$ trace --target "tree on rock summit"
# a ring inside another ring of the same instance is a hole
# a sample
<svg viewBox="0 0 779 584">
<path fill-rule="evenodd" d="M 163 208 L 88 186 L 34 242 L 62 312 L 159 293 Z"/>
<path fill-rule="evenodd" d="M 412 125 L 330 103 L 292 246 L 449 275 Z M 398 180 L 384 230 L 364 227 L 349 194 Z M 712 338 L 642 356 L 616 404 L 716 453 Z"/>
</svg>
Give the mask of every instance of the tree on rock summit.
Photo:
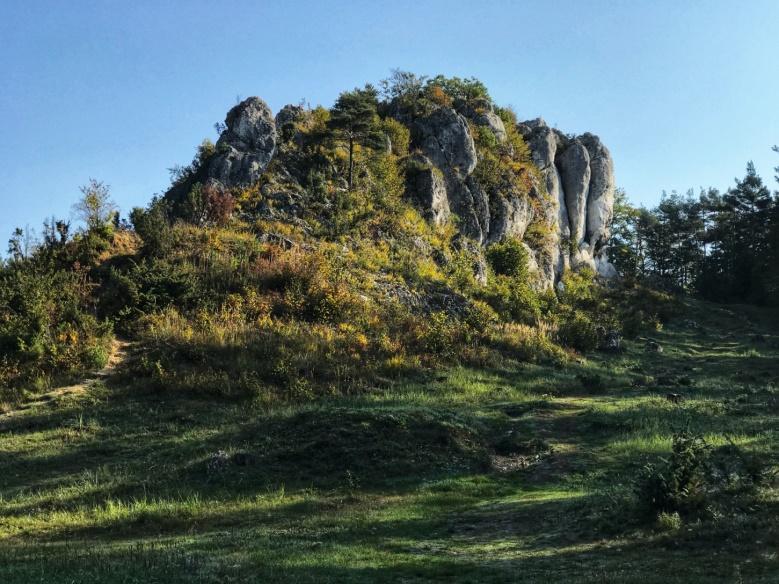
<svg viewBox="0 0 779 584">
<path fill-rule="evenodd" d="M 380 148 L 383 144 L 383 136 L 376 128 L 375 123 L 376 117 L 377 95 L 374 88 L 366 85 L 366 88 L 345 92 L 341 94 L 332 109 L 328 127 L 340 138 L 348 143 L 348 182 L 349 190 L 352 190 L 354 174 L 354 148 L 356 144 L 371 148 Z"/>
</svg>

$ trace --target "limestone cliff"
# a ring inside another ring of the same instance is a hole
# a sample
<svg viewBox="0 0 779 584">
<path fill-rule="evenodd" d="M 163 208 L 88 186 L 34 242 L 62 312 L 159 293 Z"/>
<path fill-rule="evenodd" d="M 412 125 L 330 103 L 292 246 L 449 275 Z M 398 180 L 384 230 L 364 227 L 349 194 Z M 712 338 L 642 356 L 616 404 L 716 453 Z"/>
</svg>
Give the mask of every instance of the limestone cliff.
<svg viewBox="0 0 779 584">
<path fill-rule="evenodd" d="M 485 246 L 510 236 L 522 240 L 531 224 L 537 225 L 544 236 L 526 241 L 532 253 L 531 266 L 541 287 L 552 287 L 565 270 L 589 267 L 605 278 L 617 275 L 606 254 L 614 196 L 614 168 L 609 151 L 596 135 L 567 136 L 539 119 L 516 123 L 516 129 L 529 147 L 534 169 L 530 187 L 522 190 L 509 182 L 498 186 L 481 184 L 474 172 L 479 162 L 479 154 L 474 139 L 474 130 L 491 132 L 498 144 L 507 142 L 507 128 L 490 103 L 481 103 L 476 107 L 437 107 L 424 115 L 412 118 L 396 117 L 410 129 L 411 145 L 406 165 L 406 191 L 428 220 L 441 226 L 456 215 L 458 228 L 463 237 Z M 270 108 L 260 98 L 250 97 L 230 110 L 225 121 L 225 129 L 216 145 L 216 153 L 201 172 L 205 180 L 227 188 L 249 186 L 258 182 L 278 152 L 278 145 L 291 138 L 295 122 L 305 112 L 298 106 L 285 106 L 274 119 Z M 296 176 L 293 162 L 282 159 L 275 172 L 284 178 L 282 187 L 265 184 L 263 193 L 272 187 L 273 196 L 301 202 L 305 197 L 304 178 Z"/>
</svg>

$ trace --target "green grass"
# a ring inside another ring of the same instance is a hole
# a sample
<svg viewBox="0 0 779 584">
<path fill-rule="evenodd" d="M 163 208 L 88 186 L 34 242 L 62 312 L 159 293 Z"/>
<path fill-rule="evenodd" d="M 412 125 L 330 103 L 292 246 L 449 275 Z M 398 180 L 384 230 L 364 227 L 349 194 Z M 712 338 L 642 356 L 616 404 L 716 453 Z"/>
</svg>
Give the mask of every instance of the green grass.
<svg viewBox="0 0 779 584">
<path fill-rule="evenodd" d="M 775 582 L 779 571 L 779 488 L 772 482 L 746 497 L 721 500 L 712 519 L 642 521 L 633 485 L 640 468 L 669 454 L 672 434 L 685 426 L 701 433 L 714 448 L 732 442 L 778 467 L 779 331 L 772 313 L 744 307 L 723 307 L 690 302 L 684 317 L 699 323 L 693 328 L 680 319 L 652 336 L 665 348 L 661 354 L 645 352 L 642 339 L 627 343 L 628 351 L 616 356 L 594 354 L 580 364 L 563 368 L 529 365 L 500 370 L 457 368 L 353 397 L 330 398 L 304 405 L 269 409 L 261 404 L 147 390 L 125 383 L 95 384 L 85 393 L 37 401 L 0 417 L 0 582 L 145 582 L 642 582 Z M 516 455 L 496 456 L 495 447 L 509 436 L 519 444 Z M 586 388 L 576 376 L 584 372 L 602 376 L 604 388 Z M 685 399 L 676 405 L 664 397 L 672 391 Z M 529 442 L 544 445 L 536 451 L 521 450 Z"/>
</svg>

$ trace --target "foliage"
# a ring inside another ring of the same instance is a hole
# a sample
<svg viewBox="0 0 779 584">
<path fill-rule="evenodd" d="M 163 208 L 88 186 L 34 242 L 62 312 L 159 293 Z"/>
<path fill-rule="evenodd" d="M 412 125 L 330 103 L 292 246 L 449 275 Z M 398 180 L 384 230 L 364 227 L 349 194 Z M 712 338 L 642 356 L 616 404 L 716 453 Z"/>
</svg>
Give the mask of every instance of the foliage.
<svg viewBox="0 0 779 584">
<path fill-rule="evenodd" d="M 96 229 L 104 227 L 112 221 L 117 210 L 116 206 L 111 197 L 109 187 L 104 183 L 91 178 L 87 185 L 80 187 L 82 195 L 81 199 L 73 205 L 73 212 L 77 218 L 83 221 L 86 225 L 88 229 Z"/>
<path fill-rule="evenodd" d="M 673 435 L 671 455 L 662 469 L 652 465 L 645 467 L 643 476 L 639 479 L 638 488 L 640 500 L 646 505 L 648 513 L 654 516 L 662 512 L 671 513 L 675 512 L 687 515 L 702 511 L 706 504 L 705 467 L 709 454 L 709 448 L 703 438 L 688 431 L 681 431 Z"/>
<path fill-rule="evenodd" d="M 500 242 L 490 245 L 486 251 L 486 257 L 492 268 L 496 274 L 517 278 L 522 280 L 526 280 L 528 276 L 528 252 L 522 242 L 514 238 L 507 238 Z"/>
<path fill-rule="evenodd" d="M 105 348 L 111 337 L 110 324 L 98 321 L 89 311 L 91 287 L 84 270 L 53 270 L 33 258 L 0 270 L 0 352 L 7 358 L 4 376 L 0 377 L 0 386 L 11 386 L 37 381 L 46 384 L 51 377 L 103 366 L 105 358 Z"/>
<path fill-rule="evenodd" d="M 673 192 L 664 196 L 659 205 L 653 210 L 632 208 L 627 202 L 624 193 L 619 191 L 616 199 L 610 253 L 619 271 L 629 279 L 640 279 L 658 287 L 695 293 L 705 298 L 718 301 L 735 301 L 771 304 L 779 303 L 779 279 L 776 260 L 779 256 L 779 210 L 777 198 L 763 183 L 751 162 L 747 166 L 746 175 L 724 194 L 714 189 L 702 190 L 697 198 L 691 190 L 684 195 Z"/>
<path fill-rule="evenodd" d="M 468 106 L 473 106 L 479 104 L 489 104 L 491 100 L 489 93 L 485 85 L 480 81 L 474 77 L 469 78 L 449 77 L 439 75 L 426 81 L 425 91 L 431 96 L 438 90 L 448 97 L 449 103 L 461 103 Z"/>
<path fill-rule="evenodd" d="M 584 353 L 592 351 L 598 347 L 599 341 L 598 331 L 596 325 L 588 314 L 580 310 L 571 310 L 562 318 L 558 328 L 557 337 L 562 344 Z"/>
<path fill-rule="evenodd" d="M 354 184 L 354 154 L 356 145 L 360 145 L 370 148 L 381 148 L 384 143 L 382 135 L 378 130 L 376 121 L 377 91 L 369 85 L 364 88 L 342 93 L 337 100 L 330 113 L 330 117 L 327 123 L 329 128 L 341 139 L 348 143 L 348 186 L 351 191 Z"/>
</svg>

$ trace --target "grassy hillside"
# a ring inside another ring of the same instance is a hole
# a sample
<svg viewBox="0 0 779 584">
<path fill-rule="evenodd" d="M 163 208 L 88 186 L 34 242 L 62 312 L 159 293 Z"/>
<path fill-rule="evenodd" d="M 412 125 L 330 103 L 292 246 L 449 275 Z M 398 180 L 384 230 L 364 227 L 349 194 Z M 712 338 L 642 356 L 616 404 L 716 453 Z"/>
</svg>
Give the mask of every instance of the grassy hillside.
<svg viewBox="0 0 779 584">
<path fill-rule="evenodd" d="M 143 357 L 128 347 L 128 359 L 91 383 L 25 397 L 0 417 L 0 581 L 10 584 L 36 582 L 363 582 L 367 581 L 528 582 L 775 582 L 779 567 L 779 489 L 776 485 L 779 364 L 779 327 L 772 312 L 689 302 L 685 310 L 652 337 L 663 350 L 641 337 L 627 342 L 623 354 L 593 353 L 565 364 L 504 363 L 419 370 L 415 377 L 376 378 L 360 392 L 317 395 L 303 401 L 273 402 L 160 389 L 133 374 Z M 689 491 L 673 501 L 679 514 L 649 503 L 660 477 L 681 481 Z M 677 456 L 670 454 L 676 432 Z"/>
</svg>

